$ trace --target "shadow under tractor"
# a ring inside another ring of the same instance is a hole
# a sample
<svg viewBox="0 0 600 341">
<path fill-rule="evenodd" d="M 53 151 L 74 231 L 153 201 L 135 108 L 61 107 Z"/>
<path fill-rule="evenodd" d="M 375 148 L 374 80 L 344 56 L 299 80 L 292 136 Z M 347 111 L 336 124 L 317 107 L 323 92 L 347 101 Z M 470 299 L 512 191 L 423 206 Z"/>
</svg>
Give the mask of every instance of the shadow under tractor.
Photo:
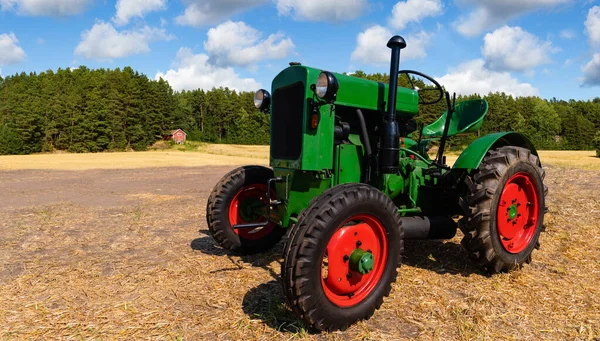
<svg viewBox="0 0 600 341">
<path fill-rule="evenodd" d="M 444 151 L 448 137 L 478 131 L 488 110 L 488 103 L 482 99 L 456 103 L 435 79 L 419 72 L 408 70 L 399 71 L 400 54 L 406 43 L 402 37 L 394 36 L 387 45 L 391 50 L 390 83 L 385 84 L 304 66 L 294 63 L 277 75 L 272 84 L 272 92 L 258 90 L 254 100 L 256 107 L 271 114 L 270 168 L 258 166 L 245 166 L 228 173 L 215 187 L 208 200 L 207 219 L 210 232 L 218 244 L 232 253 L 247 254 L 262 252 L 274 246 L 289 229 L 289 237 L 285 245 L 281 273 L 283 290 L 290 308 L 313 329 L 330 331 L 343 330 L 357 321 L 370 318 L 389 294 L 397 275 L 405 240 L 424 239 L 452 239 L 459 227 L 464 235 L 462 242 L 474 262 L 490 273 L 510 271 L 529 261 L 543 229 L 546 188 L 543 183 L 544 173 L 536 149 L 527 138 L 517 132 L 502 132 L 481 137 L 466 148 L 452 167 L 446 165 Z M 414 118 L 419 112 L 419 105 L 433 104 L 445 99 L 448 109 L 434 124 L 423 127 L 418 142 L 408 137 L 418 129 Z M 417 76 L 433 85 L 419 90 L 412 82 Z M 398 87 L 398 79 L 401 74 L 407 75 L 412 87 Z M 440 145 L 434 160 L 427 153 L 433 140 Z"/>
</svg>

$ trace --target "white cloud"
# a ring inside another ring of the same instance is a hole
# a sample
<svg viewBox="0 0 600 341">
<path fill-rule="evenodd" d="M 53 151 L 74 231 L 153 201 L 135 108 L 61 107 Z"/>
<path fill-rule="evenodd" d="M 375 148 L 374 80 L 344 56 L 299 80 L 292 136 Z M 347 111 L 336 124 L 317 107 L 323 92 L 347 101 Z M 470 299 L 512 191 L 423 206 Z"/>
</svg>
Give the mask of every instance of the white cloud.
<svg viewBox="0 0 600 341">
<path fill-rule="evenodd" d="M 582 67 L 582 70 L 584 74 L 583 81 L 583 86 L 600 86 L 600 53 L 595 53 L 592 59 L 589 63 Z"/>
<path fill-rule="evenodd" d="M 367 8 L 368 0 L 273 0 L 276 4 L 279 15 L 284 16 L 291 16 L 297 20 L 310 21 L 322 21 L 337 22 L 355 19 L 363 14 Z"/>
<path fill-rule="evenodd" d="M 23 49 L 19 46 L 19 42 L 15 35 L 12 32 L 8 34 L 0 34 L 0 65 L 15 64 L 20 62 L 25 59 L 26 55 Z"/>
<path fill-rule="evenodd" d="M 593 6 L 588 12 L 587 18 L 585 22 L 586 32 L 588 36 L 591 45 L 596 48 L 600 47 L 600 6 Z"/>
<path fill-rule="evenodd" d="M 266 3 L 269 0 L 183 0 L 184 4 L 187 6 L 183 15 L 181 15 L 175 18 L 176 24 L 200 27 L 207 25 L 214 24 L 235 14 L 256 6 Z"/>
<path fill-rule="evenodd" d="M 517 96 L 539 96 L 539 90 L 528 83 L 522 83 L 507 72 L 498 72 L 486 69 L 484 60 L 480 59 L 476 59 L 459 65 L 454 71 L 441 77 L 437 80 L 450 91 L 465 95 L 468 95 L 476 93 L 484 95 L 493 92 L 503 92 L 510 95 Z"/>
<path fill-rule="evenodd" d="M 142 18 L 148 13 L 154 11 L 158 11 L 166 9 L 167 5 L 167 0 L 118 0 L 116 4 L 116 12 L 115 16 L 112 20 L 118 25 L 124 25 L 128 24 L 129 20 L 134 17 Z"/>
<path fill-rule="evenodd" d="M 585 30 L 592 48 L 596 50 L 600 48 L 600 6 L 595 6 L 590 8 L 585 22 Z M 583 71 L 582 86 L 587 87 L 600 86 L 600 53 L 594 53 L 590 62 L 582 66 L 581 70 Z"/>
<path fill-rule="evenodd" d="M 503 25 L 509 20 L 529 12 L 550 8 L 573 1 L 571 0 L 458 0 L 458 5 L 473 6 L 473 10 L 465 17 L 460 18 L 453 23 L 458 32 L 466 36 L 476 36 L 487 30 Z"/>
<path fill-rule="evenodd" d="M 560 32 L 560 36 L 562 39 L 571 40 L 576 38 L 577 37 L 577 33 L 574 30 L 570 29 L 565 29 Z"/>
<path fill-rule="evenodd" d="M 484 38 L 484 45 L 482 49 L 482 54 L 489 68 L 493 70 L 502 71 L 510 71 L 527 72 L 540 65 L 547 64 L 551 62 L 549 55 L 555 50 L 550 42 L 543 42 L 536 36 L 524 30 L 520 27 L 514 27 L 504 26 L 488 34 Z"/>
<path fill-rule="evenodd" d="M 18 14 L 22 15 L 37 16 L 65 16 L 78 14 L 84 12 L 93 1 L 94 0 L 0 0 L 0 7 L 3 11 L 10 10 L 16 10 Z"/>
<path fill-rule="evenodd" d="M 388 41 L 392 36 L 391 31 L 384 27 L 377 25 L 375 25 L 358 34 L 357 39 L 357 46 L 352 54 L 351 59 L 354 60 L 369 64 L 382 64 L 389 63 L 390 57 L 390 53 L 386 45 Z"/>
<path fill-rule="evenodd" d="M 388 29 L 379 25 L 375 25 L 360 33 L 357 37 L 357 46 L 352 54 L 351 59 L 357 61 L 367 64 L 371 64 L 382 65 L 390 63 L 391 51 L 387 46 L 388 41 L 394 34 Z M 417 59 L 421 59 L 427 56 L 426 48 L 434 34 L 422 31 L 417 33 L 406 36 L 407 47 L 401 51 L 401 60 Z"/>
<path fill-rule="evenodd" d="M 393 7 L 392 16 L 389 20 L 389 25 L 394 28 L 401 30 L 405 28 L 408 23 L 413 22 L 420 22 L 421 19 L 442 14 L 443 8 L 441 0 L 408 0 L 404 1 L 400 1 Z"/>
<path fill-rule="evenodd" d="M 85 31 L 81 34 L 82 40 L 76 48 L 75 53 L 88 59 L 109 60 L 126 57 L 132 55 L 150 52 L 149 42 L 159 40 L 168 40 L 173 38 L 164 29 L 160 29 L 147 26 L 139 29 L 119 32 L 109 23 L 99 21 L 89 31 Z"/>
<path fill-rule="evenodd" d="M 254 91 L 261 88 L 261 84 L 251 78 L 243 78 L 237 74 L 233 68 L 229 67 L 220 67 L 209 64 L 209 56 L 205 54 L 193 54 L 190 48 L 182 48 L 178 51 L 177 58 L 176 69 L 169 70 L 165 73 L 159 72 L 156 74 L 155 79 L 164 78 L 176 91 L 200 89 L 209 90 L 216 87 L 228 87 L 240 91 Z"/>
<path fill-rule="evenodd" d="M 228 21 L 209 30 L 207 34 L 208 39 L 204 44 L 205 49 L 214 64 L 225 66 L 248 66 L 264 60 L 285 58 L 290 54 L 294 47 L 292 40 L 285 37 L 282 33 L 272 34 L 265 39 L 261 40 L 261 32 L 247 25 L 243 22 L 236 22 Z"/>
</svg>

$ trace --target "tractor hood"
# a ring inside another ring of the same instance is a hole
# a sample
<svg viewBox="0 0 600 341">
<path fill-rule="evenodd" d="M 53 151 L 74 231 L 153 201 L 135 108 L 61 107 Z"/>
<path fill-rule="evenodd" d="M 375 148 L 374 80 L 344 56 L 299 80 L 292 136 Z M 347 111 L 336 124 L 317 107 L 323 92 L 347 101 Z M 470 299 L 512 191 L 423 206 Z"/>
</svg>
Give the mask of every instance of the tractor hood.
<svg viewBox="0 0 600 341">
<path fill-rule="evenodd" d="M 386 111 L 389 87 L 388 84 L 362 79 L 337 73 L 333 73 L 339 82 L 339 89 L 335 103 L 337 105 L 363 109 L 365 110 Z M 302 82 L 306 90 L 305 95 L 307 99 L 313 97 L 313 93 L 310 89 L 310 85 L 315 84 L 319 74 L 324 70 L 298 65 L 294 65 L 283 70 L 274 80 L 272 86 L 272 94 L 277 89 L 300 82 Z M 399 87 L 398 92 L 396 109 L 397 115 L 404 116 L 415 116 L 418 112 L 418 105 L 419 99 L 418 92 L 410 89 Z"/>
</svg>

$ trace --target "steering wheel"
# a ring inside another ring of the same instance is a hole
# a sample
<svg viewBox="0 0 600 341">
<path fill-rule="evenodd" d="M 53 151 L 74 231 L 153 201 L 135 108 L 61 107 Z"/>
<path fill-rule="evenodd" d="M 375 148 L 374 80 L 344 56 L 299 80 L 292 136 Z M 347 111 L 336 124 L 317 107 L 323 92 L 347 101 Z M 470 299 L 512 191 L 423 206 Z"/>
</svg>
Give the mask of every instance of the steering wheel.
<svg viewBox="0 0 600 341">
<path fill-rule="evenodd" d="M 400 70 L 398 74 L 406 74 L 409 81 L 411 85 L 413 90 L 417 90 L 419 94 L 419 104 L 426 105 L 431 105 L 437 103 L 444 98 L 445 93 L 442 87 L 436 80 L 429 76 L 420 72 L 411 70 Z M 432 88 L 419 89 L 414 85 L 411 75 L 415 75 L 423 78 L 429 81 L 436 86 Z M 435 91 L 439 93 L 439 96 L 435 100 L 431 101 L 425 101 L 422 96 L 422 92 Z"/>
</svg>

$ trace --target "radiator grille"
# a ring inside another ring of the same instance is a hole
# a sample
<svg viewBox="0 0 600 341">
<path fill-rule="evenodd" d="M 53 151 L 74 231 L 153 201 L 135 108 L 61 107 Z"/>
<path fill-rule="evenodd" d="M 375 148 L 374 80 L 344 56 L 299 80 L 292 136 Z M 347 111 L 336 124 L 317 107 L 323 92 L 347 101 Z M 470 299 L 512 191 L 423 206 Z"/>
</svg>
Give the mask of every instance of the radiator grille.
<svg viewBox="0 0 600 341">
<path fill-rule="evenodd" d="M 304 83 L 298 82 L 286 87 L 277 89 L 273 95 L 272 123 L 271 154 L 272 158 L 284 160 L 297 160 L 301 154 L 302 145 L 303 117 L 305 101 L 304 98 Z"/>
</svg>

